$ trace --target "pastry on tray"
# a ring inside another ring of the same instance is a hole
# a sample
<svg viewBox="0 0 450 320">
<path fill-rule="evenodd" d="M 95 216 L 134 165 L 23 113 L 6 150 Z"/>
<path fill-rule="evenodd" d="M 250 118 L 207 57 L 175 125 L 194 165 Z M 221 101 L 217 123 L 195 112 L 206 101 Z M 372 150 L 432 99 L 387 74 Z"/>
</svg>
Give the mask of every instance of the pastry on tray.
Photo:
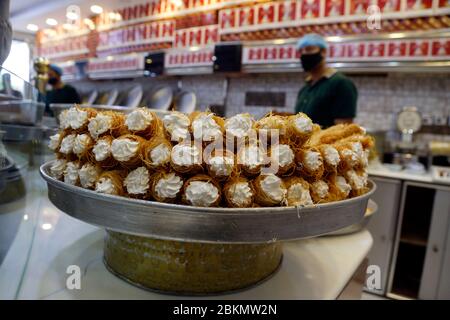
<svg viewBox="0 0 450 320">
<path fill-rule="evenodd" d="M 103 111 L 75 106 L 60 113 L 60 132 L 50 137 L 49 148 L 55 152 L 56 158 L 49 168 L 49 176 L 68 184 L 101 193 L 151 201 L 207 207 L 250 208 L 260 207 L 293 206 L 301 207 L 343 200 L 365 194 L 368 190 L 367 169 L 370 150 L 374 145 L 374 139 L 366 134 L 364 129 L 356 124 L 339 124 L 323 130 L 304 114 L 268 114 L 257 121 L 248 113 L 238 114 L 228 118 L 222 118 L 209 111 L 186 114 L 176 111 L 168 112 L 161 118 L 149 108 L 138 108 L 127 114 L 110 111 Z"/>
</svg>

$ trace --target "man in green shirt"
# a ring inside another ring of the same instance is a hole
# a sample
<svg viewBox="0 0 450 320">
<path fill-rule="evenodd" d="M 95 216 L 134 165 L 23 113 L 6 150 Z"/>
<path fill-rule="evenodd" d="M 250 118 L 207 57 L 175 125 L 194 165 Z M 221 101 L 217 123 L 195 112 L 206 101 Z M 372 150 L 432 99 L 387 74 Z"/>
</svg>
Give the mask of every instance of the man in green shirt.
<svg viewBox="0 0 450 320">
<path fill-rule="evenodd" d="M 63 83 L 61 77 L 63 73 L 61 68 L 53 64 L 50 64 L 48 72 L 48 83 L 52 86 L 52 90 L 46 92 L 46 113 L 52 114 L 50 108 L 49 110 L 49 105 L 53 103 L 56 104 L 69 104 L 73 103 L 80 104 L 81 102 L 80 96 L 75 88 L 67 84 Z"/>
<path fill-rule="evenodd" d="M 296 112 L 302 112 L 306 114 L 316 123 L 320 125 L 324 128 L 340 123 L 351 123 L 356 115 L 357 97 L 357 90 L 352 81 L 341 73 L 326 65 L 327 45 L 326 41 L 320 35 L 314 34 L 308 34 L 301 38 L 297 44 L 297 48 L 300 52 L 300 57 L 302 66 L 307 75 L 305 86 L 299 91 L 295 108 Z"/>
</svg>

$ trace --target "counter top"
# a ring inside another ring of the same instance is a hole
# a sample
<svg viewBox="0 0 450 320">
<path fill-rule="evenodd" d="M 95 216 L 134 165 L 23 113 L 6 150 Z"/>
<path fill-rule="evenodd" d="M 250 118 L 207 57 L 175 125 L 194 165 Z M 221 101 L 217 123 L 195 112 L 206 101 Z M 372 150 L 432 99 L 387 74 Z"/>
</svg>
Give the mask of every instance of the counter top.
<svg viewBox="0 0 450 320">
<path fill-rule="evenodd" d="M 177 299 L 181 297 L 155 293 L 137 288 L 116 277 L 106 270 L 102 260 L 102 252 L 104 231 L 98 228 L 77 220 L 63 213 L 51 204 L 46 195 L 46 186 L 37 174 L 32 177 L 41 188 L 30 196 L 29 205 L 21 212 L 15 212 L 27 217 L 22 219 L 15 239 L 0 268 L 0 299 Z M 211 299 L 333 299 L 338 296 L 368 253 L 372 245 L 372 238 L 367 229 L 351 235 L 315 238 L 285 243 L 283 262 L 278 272 L 271 278 L 260 285 L 241 292 L 211 297 Z M 70 290 L 66 288 L 67 268 L 71 265 L 78 265 L 82 272 L 80 290 Z M 31 245 L 27 248 L 30 236 L 32 235 Z M 203 299 L 196 297 L 182 297 L 188 299 Z"/>
<path fill-rule="evenodd" d="M 389 178 L 403 180 L 427 183 L 434 183 L 431 173 L 419 174 L 413 174 L 401 171 L 394 171 L 387 168 L 381 164 L 377 165 L 373 165 L 369 166 L 368 171 L 369 175 L 374 176 Z"/>
</svg>

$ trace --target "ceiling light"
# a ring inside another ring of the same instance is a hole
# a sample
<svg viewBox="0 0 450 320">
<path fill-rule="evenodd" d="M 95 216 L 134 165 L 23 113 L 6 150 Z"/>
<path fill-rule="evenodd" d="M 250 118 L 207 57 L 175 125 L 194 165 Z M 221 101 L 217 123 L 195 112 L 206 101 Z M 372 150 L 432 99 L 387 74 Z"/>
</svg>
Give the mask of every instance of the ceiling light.
<svg viewBox="0 0 450 320">
<path fill-rule="evenodd" d="M 47 18 L 46 20 L 46 24 L 50 26 L 56 26 L 58 24 L 57 20 L 56 20 L 52 18 Z"/>
<path fill-rule="evenodd" d="M 101 6 L 97 5 L 93 5 L 90 7 L 90 11 L 95 14 L 101 14 L 103 12 L 103 8 Z"/>
<path fill-rule="evenodd" d="M 79 17 L 77 13 L 70 11 L 69 10 L 66 14 L 66 18 L 70 20 L 77 20 Z"/>
<path fill-rule="evenodd" d="M 37 25 L 33 24 L 28 24 L 26 28 L 27 28 L 27 30 L 34 32 L 38 31 L 39 29 L 39 27 Z"/>
<path fill-rule="evenodd" d="M 41 228 L 44 230 L 50 230 L 52 227 L 53 226 L 49 223 L 45 223 L 41 225 Z"/>
</svg>

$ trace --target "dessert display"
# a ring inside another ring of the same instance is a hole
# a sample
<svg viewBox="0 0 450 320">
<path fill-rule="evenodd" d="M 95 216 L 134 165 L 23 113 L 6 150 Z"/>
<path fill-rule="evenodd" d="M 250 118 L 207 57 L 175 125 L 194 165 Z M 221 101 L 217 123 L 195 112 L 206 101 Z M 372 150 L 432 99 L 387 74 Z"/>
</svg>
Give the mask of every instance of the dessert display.
<svg viewBox="0 0 450 320">
<path fill-rule="evenodd" d="M 368 182 L 367 168 L 369 151 L 374 142 L 357 124 L 339 125 L 323 130 L 302 113 L 287 116 L 270 114 L 256 121 L 250 114 L 238 114 L 225 120 L 210 112 L 195 112 L 189 115 L 174 111 L 161 117 L 146 108 L 137 108 L 127 115 L 109 111 L 96 111 L 74 107 L 61 113 L 60 132 L 50 138 L 49 146 L 55 153 L 56 159 L 45 165 L 41 171 L 49 186 L 49 197 L 56 206 L 70 215 L 87 222 L 104 226 L 107 230 L 104 248 L 104 262 L 109 271 L 134 284 L 156 291 L 183 294 L 209 294 L 245 288 L 266 279 L 280 267 L 282 258 L 282 241 L 323 234 L 359 222 L 374 186 Z M 341 200 L 340 206 L 332 205 Z"/>
<path fill-rule="evenodd" d="M 139 108 L 126 115 L 111 111 L 94 111 L 88 108 L 74 107 L 61 114 L 61 131 L 50 138 L 49 146 L 56 154 L 58 159 L 49 170 L 52 176 L 69 184 L 106 193 L 148 200 L 208 207 L 214 206 L 240 208 L 275 206 L 306 206 L 345 199 L 364 194 L 367 190 L 367 166 L 369 150 L 373 145 L 373 139 L 366 135 L 364 129 L 355 124 L 341 124 L 322 130 L 304 114 L 285 116 L 269 114 L 256 122 L 250 114 L 239 114 L 227 119 L 221 118 L 210 112 L 195 112 L 188 116 L 175 110 L 161 118 L 147 108 Z M 268 137 L 269 130 L 280 135 L 264 141 L 263 136 Z"/>
</svg>

